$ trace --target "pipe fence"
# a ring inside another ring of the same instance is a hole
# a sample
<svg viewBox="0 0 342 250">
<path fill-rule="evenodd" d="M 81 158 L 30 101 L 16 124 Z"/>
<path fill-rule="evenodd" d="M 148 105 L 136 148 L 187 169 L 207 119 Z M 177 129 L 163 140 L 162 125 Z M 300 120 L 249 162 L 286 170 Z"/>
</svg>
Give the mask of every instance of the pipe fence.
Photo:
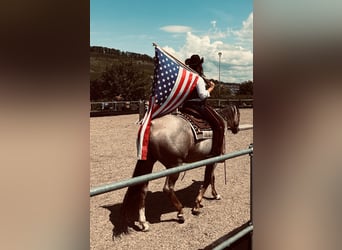
<svg viewBox="0 0 342 250">
<path fill-rule="evenodd" d="M 157 172 L 144 175 L 120 181 L 107 184 L 90 189 L 90 195 L 91 197 L 124 188 L 130 186 L 135 185 L 156 179 L 168 176 L 169 175 L 189 170 L 210 164 L 220 161 L 225 160 L 252 153 L 254 148 L 249 148 L 249 149 L 238 151 L 220 156 L 218 156 L 199 161 L 187 164 Z"/>
<path fill-rule="evenodd" d="M 234 243 L 243 237 L 253 232 L 253 225 L 252 202 L 253 196 L 252 188 L 252 184 L 253 144 L 250 144 L 249 148 L 241 151 L 237 151 L 220 156 L 218 156 L 195 162 L 183 165 L 169 169 L 132 178 L 99 186 L 94 188 L 90 188 L 90 197 L 102 194 L 145 182 L 164 177 L 168 176 L 168 175 L 193 169 L 217 162 L 249 154 L 250 158 L 250 218 L 249 225 L 245 228 L 239 231 L 227 239 L 223 242 L 213 248 L 213 249 L 218 250 L 226 249 Z"/>
<path fill-rule="evenodd" d="M 139 120 L 143 117 L 146 110 L 148 104 L 146 100 L 142 100 L 138 101 L 106 101 L 90 102 L 90 116 L 92 117 L 112 115 L 135 114 L 139 114 L 140 119 Z M 227 106 L 232 103 L 240 108 L 253 108 L 253 99 L 243 99 L 208 99 L 208 103 L 212 106 L 219 109 Z"/>
</svg>

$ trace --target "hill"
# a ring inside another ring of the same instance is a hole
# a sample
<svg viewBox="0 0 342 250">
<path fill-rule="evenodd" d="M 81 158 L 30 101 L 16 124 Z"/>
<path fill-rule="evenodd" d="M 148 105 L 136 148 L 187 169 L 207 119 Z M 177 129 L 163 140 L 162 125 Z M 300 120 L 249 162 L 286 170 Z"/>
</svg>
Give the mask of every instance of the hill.
<svg viewBox="0 0 342 250">
<path fill-rule="evenodd" d="M 146 99 L 150 96 L 154 71 L 154 62 L 153 58 L 145 54 L 140 54 L 132 52 L 124 52 L 116 49 L 97 46 L 90 46 L 90 97 L 91 101 L 110 101 L 117 97 L 123 98 L 126 100 L 135 100 Z M 253 87 L 252 82 L 240 83 L 231 83 L 219 82 L 215 79 L 211 79 L 218 87 L 213 90 L 211 97 L 217 99 L 232 98 L 250 98 L 253 94 Z M 240 88 L 246 84 L 245 89 Z"/>
<path fill-rule="evenodd" d="M 102 73 L 106 72 L 108 68 L 114 67 L 122 63 L 126 63 L 130 62 L 135 64 L 139 66 L 143 71 L 153 76 L 154 65 L 153 58 L 149 56 L 131 52 L 125 52 L 115 49 L 108 48 L 104 47 L 95 46 L 90 46 L 90 81 L 101 78 Z"/>
</svg>

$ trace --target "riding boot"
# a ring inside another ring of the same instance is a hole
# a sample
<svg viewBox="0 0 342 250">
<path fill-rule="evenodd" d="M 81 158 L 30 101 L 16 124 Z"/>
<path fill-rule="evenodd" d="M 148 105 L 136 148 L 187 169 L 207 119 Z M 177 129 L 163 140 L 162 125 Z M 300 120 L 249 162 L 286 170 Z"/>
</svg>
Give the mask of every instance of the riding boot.
<svg viewBox="0 0 342 250">
<path fill-rule="evenodd" d="M 223 147 L 224 133 L 224 128 L 218 127 L 220 128 L 216 128 L 213 132 L 213 140 L 212 151 L 212 155 L 217 156 L 222 155 L 220 154 L 224 153 Z"/>
<path fill-rule="evenodd" d="M 210 119 L 209 123 L 210 123 L 213 129 L 213 137 L 212 152 L 211 150 L 212 155 L 217 156 L 222 154 L 223 152 L 223 147 L 224 133 L 225 125 L 223 121 L 219 116 L 214 109 L 209 106 L 206 106 L 207 115 L 210 115 Z"/>
</svg>

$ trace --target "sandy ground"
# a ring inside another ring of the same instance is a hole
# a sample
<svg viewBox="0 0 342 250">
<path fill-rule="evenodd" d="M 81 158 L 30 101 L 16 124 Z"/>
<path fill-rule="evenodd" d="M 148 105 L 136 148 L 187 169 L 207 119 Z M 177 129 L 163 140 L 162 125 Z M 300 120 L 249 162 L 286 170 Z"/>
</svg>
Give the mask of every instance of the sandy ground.
<svg viewBox="0 0 342 250">
<path fill-rule="evenodd" d="M 192 216 L 191 210 L 200 185 L 203 180 L 204 168 L 198 168 L 187 172 L 183 178 L 183 172 L 176 184 L 177 195 L 185 207 L 184 211 L 186 220 L 184 224 L 180 224 L 175 220 L 177 213 L 171 203 L 162 191 L 165 178 L 154 180 L 149 183 L 149 191 L 146 201 L 146 216 L 150 224 L 150 231 L 142 232 L 133 230 L 129 235 L 113 239 L 113 230 L 126 188 L 90 198 L 90 245 L 91 249 L 181 249 L 209 249 L 223 237 L 237 227 L 249 221 L 250 215 L 249 155 L 227 160 L 227 182 L 225 186 L 223 162 L 218 164 L 215 172 L 216 180 L 216 189 L 223 199 L 219 200 L 212 200 L 209 188 L 202 203 L 203 207 L 199 216 Z M 138 118 L 138 114 L 118 116 L 90 118 L 90 184 L 91 188 L 108 183 L 130 178 L 136 162 L 136 148 L 135 143 L 138 127 L 135 123 Z M 226 138 L 226 151 L 230 152 L 247 149 L 253 141 L 253 130 L 246 130 L 234 135 L 228 131 Z M 241 116 L 240 124 L 253 124 L 253 109 L 240 109 Z M 152 172 L 160 171 L 165 169 L 160 163 L 156 163 Z"/>
</svg>

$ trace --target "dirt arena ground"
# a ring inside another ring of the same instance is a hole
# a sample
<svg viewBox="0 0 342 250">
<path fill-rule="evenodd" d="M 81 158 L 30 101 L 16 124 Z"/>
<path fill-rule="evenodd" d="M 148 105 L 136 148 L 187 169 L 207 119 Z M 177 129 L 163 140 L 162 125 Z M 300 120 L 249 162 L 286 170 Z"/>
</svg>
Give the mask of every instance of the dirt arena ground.
<svg viewBox="0 0 342 250">
<path fill-rule="evenodd" d="M 181 225 L 175 220 L 177 213 L 171 203 L 162 191 L 165 178 L 154 180 L 149 183 L 149 191 L 146 201 L 146 216 L 150 224 L 150 229 L 147 233 L 133 230 L 129 235 L 113 239 L 113 230 L 126 189 L 111 192 L 90 198 L 90 248 L 98 250 L 107 249 L 179 249 L 209 249 L 232 230 L 247 222 L 250 218 L 249 155 L 227 160 L 227 182 L 225 186 L 223 162 L 218 164 L 215 172 L 216 180 L 216 189 L 223 199 L 219 200 L 211 200 L 211 193 L 209 188 L 202 202 L 203 207 L 199 216 L 192 216 L 191 210 L 204 174 L 204 168 L 199 168 L 186 172 L 183 179 L 183 172 L 176 184 L 176 194 L 184 205 L 185 223 Z M 138 114 L 128 115 L 90 118 L 90 188 L 117 181 L 130 178 L 136 162 L 136 147 L 135 143 L 138 127 L 135 123 L 138 119 Z M 246 130 L 234 135 L 228 131 L 226 138 L 226 152 L 230 152 L 247 149 L 253 141 L 253 130 Z M 241 109 L 240 124 L 253 124 L 253 109 Z M 164 168 L 160 163 L 156 163 L 152 172 L 162 171 Z"/>
</svg>

